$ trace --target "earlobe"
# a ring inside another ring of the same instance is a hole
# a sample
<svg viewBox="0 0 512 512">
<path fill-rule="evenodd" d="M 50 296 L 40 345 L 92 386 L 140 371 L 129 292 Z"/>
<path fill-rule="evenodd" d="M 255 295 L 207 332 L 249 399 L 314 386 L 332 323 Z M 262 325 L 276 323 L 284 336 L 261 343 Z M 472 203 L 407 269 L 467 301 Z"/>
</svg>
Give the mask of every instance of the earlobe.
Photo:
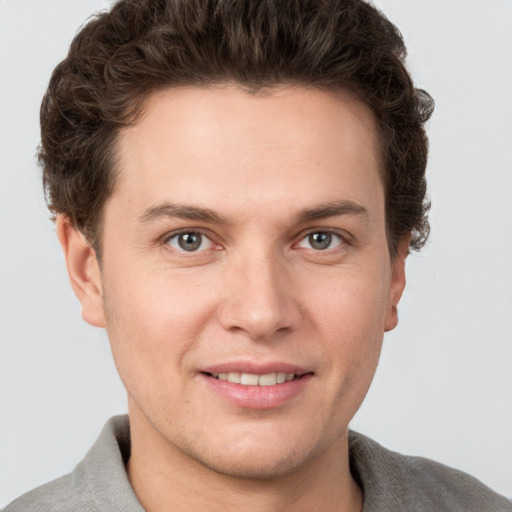
<svg viewBox="0 0 512 512">
<path fill-rule="evenodd" d="M 67 216 L 59 214 L 56 220 L 56 230 L 59 241 L 63 250 L 71 285 L 82 306 L 82 316 L 86 322 L 97 327 L 106 327 L 104 309 L 103 294 L 100 270 L 95 251 L 87 242 L 85 238 L 73 225 Z"/>
<path fill-rule="evenodd" d="M 409 238 L 408 238 L 399 244 L 396 256 L 392 263 L 392 271 L 389 302 L 388 311 L 384 328 L 386 332 L 393 330 L 398 325 L 398 313 L 397 308 L 406 284 L 405 269 L 405 265 L 406 259 L 409 253 Z"/>
</svg>

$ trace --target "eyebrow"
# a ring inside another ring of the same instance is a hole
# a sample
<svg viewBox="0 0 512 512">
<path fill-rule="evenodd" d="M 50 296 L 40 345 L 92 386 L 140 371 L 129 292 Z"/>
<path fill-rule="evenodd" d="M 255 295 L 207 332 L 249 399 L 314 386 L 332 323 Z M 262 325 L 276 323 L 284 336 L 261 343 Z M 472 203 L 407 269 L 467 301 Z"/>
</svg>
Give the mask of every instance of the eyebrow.
<svg viewBox="0 0 512 512">
<path fill-rule="evenodd" d="M 139 222 L 143 223 L 163 218 L 167 218 L 171 217 L 197 221 L 221 224 L 227 224 L 227 219 L 221 215 L 209 209 L 186 205 L 180 205 L 166 202 L 161 204 L 153 206 L 145 210 L 139 217 Z"/>
<path fill-rule="evenodd" d="M 338 202 L 332 202 L 309 209 L 305 209 L 300 212 L 297 217 L 299 222 L 308 222 L 331 217 L 345 215 L 359 215 L 368 216 L 368 210 L 360 204 L 347 200 L 343 200 Z"/>
<path fill-rule="evenodd" d="M 139 216 L 139 222 L 144 223 L 164 218 L 178 218 L 220 224 L 228 224 L 228 220 L 223 216 L 212 210 L 205 208 L 187 205 L 181 205 L 167 202 L 150 207 Z M 298 222 L 307 222 L 342 215 L 367 215 L 368 212 L 366 208 L 352 201 L 345 200 L 323 204 L 313 208 L 302 209 L 296 217 Z"/>
</svg>

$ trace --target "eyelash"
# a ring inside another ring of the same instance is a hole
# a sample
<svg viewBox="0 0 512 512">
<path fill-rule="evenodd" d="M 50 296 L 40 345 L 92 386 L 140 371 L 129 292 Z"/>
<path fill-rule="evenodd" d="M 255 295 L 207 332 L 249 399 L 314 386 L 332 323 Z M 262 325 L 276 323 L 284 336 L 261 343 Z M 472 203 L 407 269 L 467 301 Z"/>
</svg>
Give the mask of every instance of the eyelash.
<svg viewBox="0 0 512 512">
<path fill-rule="evenodd" d="M 309 248 L 319 253 L 322 252 L 329 252 L 339 247 L 347 244 L 347 236 L 339 231 L 332 229 L 321 229 L 318 228 L 309 230 L 305 233 L 301 233 L 301 237 L 299 241 L 295 245 L 299 246 L 303 242 L 308 239 L 311 235 L 319 234 L 323 234 L 327 235 L 331 237 L 336 237 L 340 242 L 334 247 L 328 247 L 324 249 L 316 249 L 316 250 L 312 247 Z"/>
<path fill-rule="evenodd" d="M 206 230 L 199 228 L 192 229 L 182 229 L 168 234 L 163 237 L 162 242 L 163 245 L 169 245 L 170 247 L 170 242 L 174 239 L 178 239 L 179 236 L 189 234 L 201 235 L 205 239 L 209 240 L 212 245 L 216 245 L 211 234 L 211 233 Z M 189 254 L 193 254 L 196 252 L 205 252 L 203 251 L 187 251 L 184 249 L 181 250 L 176 248 L 171 248 L 179 253 Z"/>
<path fill-rule="evenodd" d="M 293 247 L 299 247 L 309 236 L 317 234 L 325 234 L 331 237 L 336 237 L 339 241 L 335 247 L 327 247 L 324 249 L 316 249 L 312 247 L 303 248 L 312 250 L 316 253 L 330 253 L 335 250 L 348 244 L 347 235 L 343 232 L 337 230 L 316 228 L 300 233 L 295 239 L 299 238 L 298 241 L 293 244 Z M 196 234 L 200 235 L 209 241 L 213 246 L 218 245 L 213 239 L 212 235 L 209 231 L 199 228 L 195 228 L 193 229 L 183 229 L 165 235 L 162 239 L 162 244 L 170 246 L 172 250 L 180 254 L 185 254 L 190 255 L 203 253 L 209 249 L 209 248 L 198 251 L 196 250 L 188 251 L 182 248 L 172 247 L 170 243 L 173 239 L 177 239 L 181 235 L 189 234 L 191 235 Z M 204 238 L 201 243 L 201 246 L 204 242 Z"/>
</svg>

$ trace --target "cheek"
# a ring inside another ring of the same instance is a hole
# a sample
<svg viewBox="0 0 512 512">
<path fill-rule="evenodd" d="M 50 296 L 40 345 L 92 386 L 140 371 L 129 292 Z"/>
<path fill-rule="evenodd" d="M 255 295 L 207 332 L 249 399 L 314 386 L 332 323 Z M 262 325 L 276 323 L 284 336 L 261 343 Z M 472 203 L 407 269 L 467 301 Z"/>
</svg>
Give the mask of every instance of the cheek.
<svg viewBox="0 0 512 512">
<path fill-rule="evenodd" d="M 104 283 L 104 298 L 107 321 L 107 330 L 115 361 L 122 378 L 137 374 L 176 374 L 182 363 L 184 355 L 193 350 L 199 333 L 211 312 L 211 298 L 191 280 L 184 280 L 165 273 L 147 272 L 132 280 L 116 279 L 116 275 L 123 276 L 121 268 L 115 276 L 111 272 L 109 281 Z"/>
<path fill-rule="evenodd" d="M 313 325 L 320 334 L 329 357 L 325 360 L 326 367 L 332 370 L 337 379 L 343 377 L 343 389 L 349 389 L 355 384 L 363 388 L 368 386 L 372 378 L 379 359 L 382 344 L 387 307 L 387 280 L 380 274 L 376 274 L 371 278 L 345 277 L 339 280 L 327 291 L 311 296 L 311 305 L 309 309 Z M 362 272 L 355 275 L 367 275 Z"/>
<path fill-rule="evenodd" d="M 303 297 L 308 297 L 309 309 L 315 323 L 329 334 L 329 338 L 335 338 L 344 334 L 349 339 L 366 339 L 371 338 L 370 333 L 376 332 L 382 335 L 384 331 L 384 325 L 389 299 L 389 280 L 384 272 L 369 272 L 365 269 L 355 270 L 346 271 L 333 272 L 331 278 L 322 281 L 329 284 L 321 289 L 314 286 L 316 282 L 306 283 L 306 287 L 310 290 L 309 294 L 303 294 Z"/>
</svg>

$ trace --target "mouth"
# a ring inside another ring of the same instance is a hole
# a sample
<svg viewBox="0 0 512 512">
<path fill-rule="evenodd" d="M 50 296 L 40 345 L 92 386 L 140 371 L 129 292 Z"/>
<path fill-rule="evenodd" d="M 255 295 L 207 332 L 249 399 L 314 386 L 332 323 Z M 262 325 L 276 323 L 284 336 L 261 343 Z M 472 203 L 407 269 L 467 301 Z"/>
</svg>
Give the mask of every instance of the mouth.
<svg viewBox="0 0 512 512">
<path fill-rule="evenodd" d="M 277 409 L 289 403 L 296 403 L 306 390 L 311 388 L 315 372 L 288 362 L 278 361 L 259 363 L 241 360 L 225 362 L 202 368 L 198 373 L 206 387 L 216 396 L 240 409 L 254 409 L 265 410 Z"/>
<path fill-rule="evenodd" d="M 299 379 L 306 374 L 300 375 L 296 373 L 274 372 L 262 374 L 234 372 L 220 373 L 214 373 L 204 372 L 205 375 L 211 378 L 245 386 L 274 386 Z"/>
<path fill-rule="evenodd" d="M 299 397 L 310 385 L 315 374 L 287 364 L 269 365 L 265 368 L 247 364 L 238 368 L 233 368 L 234 365 L 225 365 L 215 368 L 204 369 L 198 373 L 207 387 L 215 394 L 238 408 L 249 409 L 269 410 L 281 407 Z"/>
</svg>

